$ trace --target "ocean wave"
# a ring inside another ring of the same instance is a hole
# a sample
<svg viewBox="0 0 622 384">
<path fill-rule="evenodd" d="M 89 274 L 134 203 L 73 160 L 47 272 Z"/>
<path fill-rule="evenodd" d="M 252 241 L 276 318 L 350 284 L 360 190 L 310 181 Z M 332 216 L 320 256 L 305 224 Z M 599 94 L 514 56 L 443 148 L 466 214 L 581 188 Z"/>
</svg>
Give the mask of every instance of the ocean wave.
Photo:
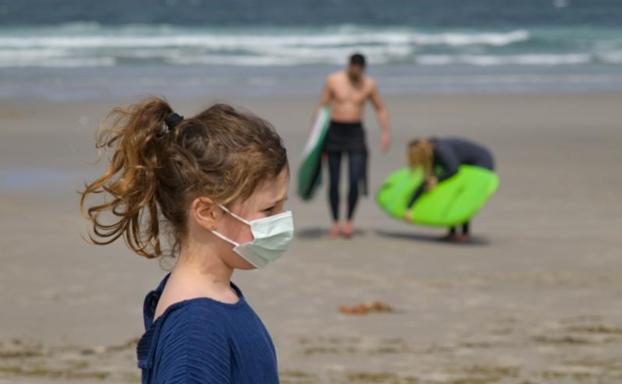
<svg viewBox="0 0 622 384">
<path fill-rule="evenodd" d="M 416 44 L 425 45 L 440 45 L 457 46 L 480 45 L 503 46 L 520 42 L 527 41 L 530 37 L 529 31 L 523 30 L 518 30 L 507 33 L 479 33 L 475 34 L 453 33 L 429 34 L 418 34 L 413 36 L 413 40 Z"/>
<path fill-rule="evenodd" d="M 504 56 L 482 55 L 424 55 L 417 58 L 416 63 L 423 65 L 438 65 L 465 64 L 479 66 L 523 65 L 539 65 L 546 66 L 587 64 L 597 61 L 593 55 L 576 53 L 574 54 L 531 54 L 509 55 Z"/>
<path fill-rule="evenodd" d="M 140 58 L 153 63 L 156 58 L 158 63 L 173 65 L 209 65 L 232 66 L 279 67 L 286 66 L 340 64 L 343 60 L 343 55 L 316 54 L 314 58 L 290 55 L 270 56 L 228 55 L 220 54 L 198 55 L 186 55 L 182 53 L 172 51 L 167 54 L 159 53 L 153 57 L 153 52 L 146 52 L 127 58 L 121 56 L 113 57 L 65 57 L 53 51 L 22 54 L 18 57 L 4 55 L 0 52 L 0 68 L 19 67 L 106 67 L 118 65 L 124 61 Z M 543 55 L 532 54 L 503 56 L 483 55 L 423 55 L 412 58 L 402 59 L 382 54 L 369 56 L 376 65 L 389 65 L 394 63 L 427 66 L 459 65 L 482 66 L 558 66 L 592 64 L 600 64 L 617 65 L 622 64 L 622 53 L 613 54 L 591 55 L 587 54 Z"/>
<path fill-rule="evenodd" d="M 0 68 L 44 67 L 55 68 L 69 68 L 92 67 L 111 67 L 117 65 L 117 59 L 113 57 L 66 57 L 53 50 L 49 50 L 44 52 L 30 52 L 22 53 L 18 56 L 12 55 L 8 56 L 0 52 Z"/>
<path fill-rule="evenodd" d="M 0 67 L 47 66 L 103 66 L 152 64 L 185 65 L 280 66 L 312 64 L 343 64 L 345 57 L 355 51 L 361 51 L 368 56 L 372 64 L 459 65 L 491 66 L 500 65 L 574 65 L 592 63 L 621 64 L 622 44 L 618 34 L 607 32 L 611 35 L 593 35 L 591 41 L 585 37 L 544 30 L 530 31 L 521 29 L 508 31 L 436 31 L 405 27 L 382 28 L 378 27 L 344 26 L 312 28 L 185 28 L 166 25 L 126 25 L 115 28 L 102 26 L 96 23 L 75 23 L 53 27 L 0 29 Z"/>
<path fill-rule="evenodd" d="M 223 32 L 200 32 L 190 33 L 182 31 L 178 33 L 145 35 L 131 35 L 122 30 L 117 35 L 109 32 L 99 35 L 78 34 L 52 35 L 42 35 L 4 36 L 0 35 L 0 48 L 79 48 L 84 49 L 158 47 L 189 47 L 213 49 L 245 49 L 261 47 L 317 47 L 375 45 L 439 45 L 456 46 L 479 45 L 502 46 L 528 40 L 530 34 L 526 31 L 516 31 L 505 33 L 420 33 L 408 30 L 398 31 L 356 32 L 325 32 L 316 34 L 283 32 L 271 34 L 227 34 Z"/>
<path fill-rule="evenodd" d="M 597 59 L 601 62 L 608 64 L 622 64 L 622 50 L 618 50 L 620 51 L 609 51 L 601 53 L 597 55 Z"/>
</svg>

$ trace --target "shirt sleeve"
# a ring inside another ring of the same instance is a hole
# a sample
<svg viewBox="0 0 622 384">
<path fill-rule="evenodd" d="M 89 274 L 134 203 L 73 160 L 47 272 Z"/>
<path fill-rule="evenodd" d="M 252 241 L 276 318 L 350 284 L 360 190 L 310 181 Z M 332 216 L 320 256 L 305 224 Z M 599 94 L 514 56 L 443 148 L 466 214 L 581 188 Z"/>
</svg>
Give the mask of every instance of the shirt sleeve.
<svg viewBox="0 0 622 384">
<path fill-rule="evenodd" d="M 223 323 L 219 324 L 206 311 L 199 308 L 187 308 L 168 318 L 167 322 L 171 321 L 167 335 L 161 335 L 161 352 L 154 382 L 166 384 L 231 384 L 231 365 L 232 355 Z"/>
<path fill-rule="evenodd" d="M 449 146 L 439 141 L 436 144 L 434 150 L 435 163 L 441 166 L 443 170 L 437 177 L 439 182 L 443 181 L 451 177 L 457 173 L 460 165 L 460 162 L 453 149 Z"/>
</svg>

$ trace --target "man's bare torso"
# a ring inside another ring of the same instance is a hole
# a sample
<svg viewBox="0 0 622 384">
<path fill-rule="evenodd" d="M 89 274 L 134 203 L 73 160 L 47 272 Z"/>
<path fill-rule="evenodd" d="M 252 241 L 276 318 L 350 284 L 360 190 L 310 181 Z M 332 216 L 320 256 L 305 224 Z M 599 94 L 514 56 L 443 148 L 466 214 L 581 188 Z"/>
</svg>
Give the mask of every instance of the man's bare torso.
<svg viewBox="0 0 622 384">
<path fill-rule="evenodd" d="M 360 122 L 363 116 L 365 104 L 371 95 L 374 86 L 374 82 L 370 77 L 363 75 L 358 83 L 354 84 L 343 70 L 329 76 L 327 83 L 331 93 L 331 100 L 330 104 L 331 110 L 331 119 L 340 122 Z"/>
</svg>

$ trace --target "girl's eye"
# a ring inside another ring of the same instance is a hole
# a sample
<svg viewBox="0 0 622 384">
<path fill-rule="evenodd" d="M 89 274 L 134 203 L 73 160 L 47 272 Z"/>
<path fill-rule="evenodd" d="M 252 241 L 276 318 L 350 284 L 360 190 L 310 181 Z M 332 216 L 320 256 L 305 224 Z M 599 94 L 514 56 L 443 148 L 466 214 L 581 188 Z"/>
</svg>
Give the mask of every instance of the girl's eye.
<svg viewBox="0 0 622 384">
<path fill-rule="evenodd" d="M 263 212 L 264 212 L 269 215 L 271 215 L 274 210 L 277 207 L 273 206 L 269 208 L 264 210 Z"/>
</svg>

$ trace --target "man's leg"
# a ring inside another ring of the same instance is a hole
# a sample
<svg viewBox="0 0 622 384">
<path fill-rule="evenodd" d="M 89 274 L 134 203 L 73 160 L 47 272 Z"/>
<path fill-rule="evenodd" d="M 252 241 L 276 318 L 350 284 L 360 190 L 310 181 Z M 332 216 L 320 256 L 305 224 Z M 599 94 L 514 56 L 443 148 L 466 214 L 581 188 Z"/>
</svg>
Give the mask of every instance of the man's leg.
<svg viewBox="0 0 622 384">
<path fill-rule="evenodd" d="M 342 152 L 334 151 L 330 151 L 328 154 L 329 176 L 329 199 L 333 223 L 330 231 L 329 236 L 334 237 L 338 236 L 340 231 L 339 228 L 339 201 L 340 199 L 339 188 L 341 161 Z"/>
<path fill-rule="evenodd" d="M 348 213 L 347 218 L 348 220 L 343 231 L 345 236 L 351 236 L 353 231 L 353 219 L 359 198 L 360 193 L 359 186 L 364 181 L 366 161 L 364 152 L 353 151 L 348 154 L 349 162 L 349 181 L 348 204 Z"/>
</svg>

